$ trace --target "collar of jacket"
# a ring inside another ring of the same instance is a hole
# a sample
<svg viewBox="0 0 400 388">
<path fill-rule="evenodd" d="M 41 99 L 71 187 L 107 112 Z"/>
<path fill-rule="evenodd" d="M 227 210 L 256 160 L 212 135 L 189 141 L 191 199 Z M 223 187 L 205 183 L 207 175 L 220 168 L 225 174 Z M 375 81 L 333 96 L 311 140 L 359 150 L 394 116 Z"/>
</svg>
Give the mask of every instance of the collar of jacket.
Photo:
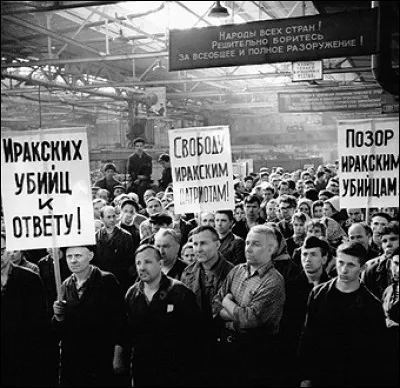
<svg viewBox="0 0 400 388">
<path fill-rule="evenodd" d="M 212 272 L 217 276 L 215 277 L 220 277 L 226 260 L 219 252 L 218 254 L 218 260 L 210 270 L 210 272 Z M 204 269 L 204 268 L 199 262 L 195 261 L 192 265 L 187 267 L 186 270 L 187 273 L 195 273 L 201 269 L 205 270 Z"/>
</svg>

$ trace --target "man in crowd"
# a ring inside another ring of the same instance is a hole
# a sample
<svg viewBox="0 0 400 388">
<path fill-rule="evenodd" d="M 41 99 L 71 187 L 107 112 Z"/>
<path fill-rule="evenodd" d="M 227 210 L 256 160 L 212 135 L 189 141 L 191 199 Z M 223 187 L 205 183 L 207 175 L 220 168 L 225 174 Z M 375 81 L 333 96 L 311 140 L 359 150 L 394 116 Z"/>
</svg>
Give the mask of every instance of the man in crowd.
<svg viewBox="0 0 400 388">
<path fill-rule="evenodd" d="M 155 214 L 162 213 L 163 209 L 161 202 L 158 198 L 154 197 L 150 197 L 146 202 L 146 212 L 147 210 L 148 217 L 150 217 Z M 152 230 L 149 218 L 141 223 L 139 228 L 140 232 L 140 236 L 141 240 L 151 236 L 152 234 Z"/>
<path fill-rule="evenodd" d="M 11 255 L 11 260 L 13 263 L 15 265 L 26 268 L 38 274 L 39 274 L 39 269 L 37 265 L 27 260 L 26 257 L 25 252 L 20 250 L 14 250 Z"/>
<path fill-rule="evenodd" d="M 194 294 L 180 282 L 165 275 L 161 268 L 161 255 L 157 248 L 151 245 L 142 245 L 135 254 L 135 261 L 140 281 L 129 289 L 125 297 L 128 310 L 128 328 L 129 348 L 133 348 L 132 364 L 131 366 L 134 386 L 188 386 L 198 383 L 200 372 L 199 363 L 201 359 L 196 356 L 201 355 L 201 329 L 199 315 L 199 311 Z"/>
<path fill-rule="evenodd" d="M 282 219 L 277 225 L 280 232 L 281 232 L 285 239 L 292 237 L 294 232 L 292 222 L 292 218 L 297 205 L 296 198 L 290 195 L 284 195 L 279 198 L 279 208 Z"/>
<path fill-rule="evenodd" d="M 363 221 L 363 212 L 361 208 L 349 208 L 348 210 L 347 208 L 348 219 L 348 223 L 350 224 L 359 223 Z"/>
<path fill-rule="evenodd" d="M 94 264 L 104 271 L 108 271 L 115 275 L 121 286 L 124 293 L 130 287 L 134 280 L 135 274 L 129 273 L 134 261 L 133 240 L 131 234 L 120 227 L 116 225 L 116 214 L 113 206 L 106 206 L 101 209 L 101 219 L 105 225 L 96 234 L 96 252 Z"/>
<path fill-rule="evenodd" d="M 274 231 L 267 226 L 259 225 L 251 228 L 246 238 L 246 263 L 240 264 L 232 269 L 213 301 L 213 314 L 222 320 L 224 324 L 220 338 L 221 352 L 220 358 L 222 376 L 226 385 L 235 386 L 239 385 L 268 386 L 268 383 L 276 383 L 275 369 L 276 361 L 276 341 L 285 298 L 284 282 L 283 278 L 273 266 L 272 257 L 278 247 Z"/>
<path fill-rule="evenodd" d="M 390 216 L 385 213 L 381 212 L 377 212 L 377 213 L 370 217 L 371 223 L 370 221 L 370 226 L 372 230 L 373 235 L 372 236 L 372 242 L 373 248 L 383 254 L 383 250 L 381 240 L 381 232 L 382 228 L 388 225 L 391 220 Z"/>
<path fill-rule="evenodd" d="M 187 266 L 178 256 L 178 253 L 180 249 L 180 236 L 174 229 L 168 228 L 161 228 L 154 236 L 154 246 L 160 251 L 161 259 L 161 269 L 164 274 L 171 278 L 175 279 L 180 280 L 182 273 Z"/>
<path fill-rule="evenodd" d="M 108 272 L 102 271 L 91 264 L 94 254 L 94 246 L 77 246 L 66 248 L 66 260 L 72 275 L 65 280 L 62 285 L 62 301 L 55 301 L 53 305 L 54 312 L 53 325 L 61 340 L 61 359 L 60 382 L 61 386 L 85 387 L 90 386 L 111 386 L 115 385 L 114 370 L 121 373 L 123 364 L 122 355 L 123 338 L 121 336 L 126 321 L 123 294 L 120 286 L 115 276 Z"/>
<path fill-rule="evenodd" d="M 199 226 L 192 231 L 192 240 L 195 257 L 195 261 L 186 267 L 182 275 L 181 281 L 190 289 L 195 293 L 197 303 L 200 308 L 202 317 L 201 321 L 204 331 L 205 359 L 207 359 L 211 369 L 210 376 L 216 376 L 219 372 L 219 359 L 216 349 L 219 332 L 219 327 L 214 323 L 212 312 L 212 301 L 218 290 L 221 286 L 229 271 L 233 268 L 233 264 L 227 261 L 218 251 L 220 245 L 219 236 L 215 229 L 209 226 Z M 215 384 L 215 380 L 210 382 Z"/>
<path fill-rule="evenodd" d="M 139 205 L 133 200 L 129 199 L 125 199 L 122 203 L 120 207 L 120 221 L 118 225 L 123 229 L 131 234 L 133 243 L 133 254 L 140 244 L 140 238 L 139 227 L 135 223 L 135 217 L 139 210 Z"/>
<path fill-rule="evenodd" d="M 123 184 L 122 183 L 114 178 L 114 176 L 117 172 L 115 164 L 111 163 L 106 163 L 103 168 L 104 174 L 105 174 L 104 178 L 101 179 L 95 182 L 94 186 L 96 186 L 102 189 L 106 189 L 110 194 L 109 195 L 113 198 L 109 198 L 110 202 L 114 197 L 113 195 L 115 186 L 120 186 Z"/>
<path fill-rule="evenodd" d="M 380 230 L 382 249 L 384 253 L 380 256 L 368 261 L 364 272 L 363 273 L 362 278 L 367 288 L 380 300 L 381 300 L 384 291 L 392 281 L 391 264 L 393 253 L 399 246 L 399 227 L 396 222 L 392 222 Z"/>
<path fill-rule="evenodd" d="M 141 205 L 145 207 L 145 203 L 143 197 L 144 192 L 148 189 L 150 184 L 152 172 L 152 159 L 150 155 L 144 151 L 145 144 L 145 140 L 142 138 L 136 138 L 133 142 L 134 149 L 135 149 L 134 153 L 129 156 L 127 164 L 127 171 L 130 176 L 131 180 L 131 185 L 129 189 L 131 191 L 133 191 L 138 194 Z"/>
<path fill-rule="evenodd" d="M 297 349 L 301 332 L 306 316 L 308 296 L 311 290 L 317 285 L 328 281 L 329 278 L 325 270 L 325 266 L 328 260 L 329 244 L 325 241 L 315 236 L 309 235 L 305 240 L 301 248 L 301 261 L 302 271 L 297 277 L 286 282 L 285 286 L 286 292 L 286 299 L 280 329 L 280 337 L 281 360 L 291 372 L 290 374 L 283 374 L 281 382 L 291 386 L 299 386 L 298 367 L 296 357 Z"/>
<path fill-rule="evenodd" d="M 260 217 L 261 203 L 261 198 L 257 195 L 253 194 L 248 196 L 244 199 L 244 203 L 245 219 L 236 223 L 232 229 L 232 233 L 244 239 L 246 238 L 247 234 L 251 227 L 257 225 L 263 224 L 266 222 Z"/>
<path fill-rule="evenodd" d="M 215 226 L 215 217 L 214 213 L 208 212 L 204 212 L 200 213 L 200 225 L 205 226 L 210 226 L 214 228 Z"/>
<path fill-rule="evenodd" d="M 358 223 L 353 223 L 348 230 L 348 237 L 350 241 L 357 241 L 363 244 L 367 251 L 367 261 L 379 256 L 379 252 L 372 247 L 371 243 L 372 235 L 372 231 L 370 227 L 364 222 L 360 222 Z"/>
<path fill-rule="evenodd" d="M 161 178 L 159 181 L 159 188 L 164 191 L 168 186 L 168 185 L 172 183 L 172 171 L 170 163 L 170 159 L 169 155 L 165 154 L 161 154 L 158 160 L 161 165 L 163 168 Z"/>
<path fill-rule="evenodd" d="M 365 266 L 366 258 L 366 250 L 363 245 L 355 241 L 342 243 L 338 248 L 336 265 L 338 277 L 315 287 L 310 294 L 307 310 L 307 316 L 300 342 L 299 353 L 301 368 L 301 386 L 305 387 L 314 386 L 370 386 L 385 385 L 386 374 L 383 366 L 386 362 L 384 354 L 385 345 L 385 321 L 381 304 L 366 288 L 360 281 L 360 275 Z"/>
<path fill-rule="evenodd" d="M 6 234 L 1 231 L 1 289 L 2 293 L 1 304 L 1 378 L 2 386 L 51 386 L 56 382 L 51 380 L 52 373 L 49 369 L 53 364 L 49 365 L 49 345 L 50 326 L 47 317 L 47 310 L 46 295 L 39 275 L 28 269 L 14 265 L 11 260 L 12 252 L 6 250 Z"/>
<path fill-rule="evenodd" d="M 172 228 L 173 224 L 172 217 L 166 213 L 157 213 L 150 216 L 149 220 L 151 227 L 151 235 L 141 240 L 141 245 L 144 244 L 150 244 L 154 245 L 155 239 L 155 234 L 162 228 Z"/>
<path fill-rule="evenodd" d="M 215 228 L 218 233 L 220 240 L 221 244 L 219 248 L 219 252 L 230 262 L 235 265 L 245 262 L 244 250 L 245 244 L 243 239 L 237 236 L 232 233 L 233 220 L 233 212 L 230 210 L 220 210 L 215 213 Z"/>
</svg>

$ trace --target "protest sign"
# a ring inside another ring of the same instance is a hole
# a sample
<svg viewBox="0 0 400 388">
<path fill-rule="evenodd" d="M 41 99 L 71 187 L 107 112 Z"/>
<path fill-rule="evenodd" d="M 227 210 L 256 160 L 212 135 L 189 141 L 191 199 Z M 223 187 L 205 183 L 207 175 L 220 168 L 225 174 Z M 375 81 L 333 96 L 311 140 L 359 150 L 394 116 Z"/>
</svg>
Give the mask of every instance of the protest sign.
<svg viewBox="0 0 400 388">
<path fill-rule="evenodd" d="M 35 131 L 9 131 L 1 134 L 1 188 L 8 250 L 32 249 L 95 244 L 94 218 L 92 204 L 87 135 L 85 128 L 61 128 Z"/>
<path fill-rule="evenodd" d="M 233 171 L 231 153 L 230 133 L 228 126 L 216 126 L 214 127 L 206 127 L 179 129 L 169 131 L 169 141 L 173 182 L 175 212 L 179 214 L 186 213 L 209 212 L 222 209 L 233 210 L 234 204 Z"/>
<path fill-rule="evenodd" d="M 398 206 L 399 196 L 399 119 L 382 119 L 375 119 L 338 121 L 339 172 L 340 196 L 340 208 L 363 207 L 367 208 L 374 207 L 387 207 Z"/>
</svg>

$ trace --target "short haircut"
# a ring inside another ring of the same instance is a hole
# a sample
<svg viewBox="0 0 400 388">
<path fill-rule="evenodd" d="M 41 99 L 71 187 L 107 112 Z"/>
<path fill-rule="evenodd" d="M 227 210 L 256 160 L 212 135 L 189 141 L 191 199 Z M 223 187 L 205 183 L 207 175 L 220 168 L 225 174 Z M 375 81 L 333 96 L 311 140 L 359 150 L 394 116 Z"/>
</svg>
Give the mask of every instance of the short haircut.
<svg viewBox="0 0 400 388">
<path fill-rule="evenodd" d="M 325 175 L 325 171 L 321 170 L 317 171 L 317 175 L 316 173 L 317 178 L 320 178 Z"/>
<path fill-rule="evenodd" d="M 192 242 L 187 242 L 181 249 L 181 253 L 184 254 L 185 250 L 189 248 L 193 249 L 194 247 Z"/>
<path fill-rule="evenodd" d="M 233 221 L 234 219 L 232 210 L 218 210 L 214 213 L 217 214 L 223 214 L 227 216 L 230 221 Z"/>
<path fill-rule="evenodd" d="M 148 199 L 147 199 L 146 203 L 146 207 L 148 206 L 149 202 L 154 201 L 158 202 L 159 205 L 162 206 L 162 204 L 160 200 L 160 199 L 157 198 L 153 196 L 151 197 Z"/>
<path fill-rule="evenodd" d="M 318 191 L 314 188 L 309 188 L 304 191 L 304 197 L 312 201 L 314 201 L 318 200 Z"/>
<path fill-rule="evenodd" d="M 365 247 L 360 242 L 356 241 L 347 241 L 343 243 L 337 248 L 337 256 L 341 253 L 349 255 L 358 258 L 360 266 L 362 266 L 366 263 L 367 259 L 367 251 Z"/>
<path fill-rule="evenodd" d="M 398 226 L 397 222 L 390 222 L 389 224 L 383 227 L 380 233 L 381 237 L 385 235 L 393 234 L 398 235 L 399 235 L 399 224 Z"/>
<path fill-rule="evenodd" d="M 131 199 L 126 199 L 124 200 L 123 200 L 120 206 L 121 210 L 127 205 L 132 205 L 137 213 L 140 209 L 138 203 L 135 201 Z"/>
<path fill-rule="evenodd" d="M 134 254 L 134 259 L 136 259 L 137 255 L 140 253 L 144 252 L 144 251 L 149 249 L 154 251 L 155 253 L 156 260 L 159 261 L 161 260 L 161 254 L 159 250 L 154 246 L 150 244 L 143 244 L 138 247 Z"/>
<path fill-rule="evenodd" d="M 178 245 L 180 245 L 181 237 L 181 235 L 175 230 L 171 228 L 161 228 L 154 236 L 155 239 L 159 237 L 161 237 L 170 236 L 174 242 Z"/>
<path fill-rule="evenodd" d="M 303 180 L 306 178 L 303 178 L 307 175 L 311 175 L 309 171 L 302 171 L 301 175 L 301 179 Z"/>
<path fill-rule="evenodd" d="M 106 201 L 102 198 L 95 198 L 94 200 L 93 198 L 92 204 L 94 205 L 98 203 L 102 203 L 104 207 L 106 204 L 107 206 L 107 201 Z"/>
<path fill-rule="evenodd" d="M 326 226 L 321 220 L 317 219 L 312 219 L 307 222 L 305 226 L 306 231 L 311 228 L 313 229 L 316 228 L 320 228 L 323 236 L 326 237 Z"/>
<path fill-rule="evenodd" d="M 196 235 L 203 232 L 209 231 L 213 237 L 213 241 L 219 241 L 219 236 L 216 230 L 212 226 L 206 225 L 202 225 L 193 229 L 190 234 L 192 236 Z"/>
<path fill-rule="evenodd" d="M 294 196 L 285 194 L 281 196 L 280 195 L 279 204 L 283 202 L 283 203 L 287 203 L 291 208 L 296 208 L 297 204 L 296 198 Z"/>
<path fill-rule="evenodd" d="M 244 182 L 248 181 L 249 180 L 253 181 L 255 179 L 250 175 L 249 175 L 244 178 Z"/>
<path fill-rule="evenodd" d="M 244 204 L 246 205 L 247 204 L 254 203 L 258 203 L 259 207 L 261 205 L 262 201 L 259 195 L 255 194 L 250 194 L 252 195 L 248 195 L 244 200 Z"/>
<path fill-rule="evenodd" d="M 315 200 L 317 201 L 313 201 L 312 206 L 312 211 L 314 212 L 315 207 L 323 207 L 324 203 L 322 200 Z"/>
<path fill-rule="evenodd" d="M 279 190 L 282 185 L 289 186 L 288 182 L 286 181 L 288 180 L 283 180 L 279 182 L 278 188 Z"/>
<path fill-rule="evenodd" d="M 328 197 L 328 199 L 333 197 L 334 195 L 335 197 L 335 194 L 328 190 L 321 190 L 319 193 L 319 195 L 323 196 L 321 195 L 323 195 L 327 197 Z"/>
<path fill-rule="evenodd" d="M 372 236 L 373 233 L 371 228 L 367 223 L 363 222 L 356 222 L 358 223 L 354 223 L 349 227 L 349 231 L 352 227 L 353 228 L 356 226 L 361 226 L 364 230 L 366 234 L 368 237 Z"/>
<path fill-rule="evenodd" d="M 135 145 L 137 143 L 141 143 L 145 144 L 145 140 L 143 138 L 139 137 L 137 139 L 136 137 L 133 141 L 133 145 Z"/>
<path fill-rule="evenodd" d="M 70 248 L 80 248 L 78 247 L 86 248 L 90 251 L 89 252 L 95 253 L 96 249 L 96 245 L 92 245 L 88 244 L 90 245 L 86 245 L 70 246 L 59 248 L 63 250 L 65 255 L 66 255 L 67 250 Z"/>
<path fill-rule="evenodd" d="M 240 203 L 235 204 L 235 210 L 238 208 L 242 209 L 243 210 L 244 210 L 244 206 L 242 202 L 238 202 Z"/>
<path fill-rule="evenodd" d="M 104 218 L 104 213 L 108 210 L 112 209 L 115 210 L 113 206 L 107 205 L 105 206 L 103 206 L 100 211 L 100 217 L 103 218 Z"/>
<path fill-rule="evenodd" d="M 312 236 L 307 236 L 303 243 L 301 247 L 302 251 L 303 249 L 320 248 L 321 250 L 321 255 L 323 256 L 327 256 L 330 250 L 330 247 L 328 243 L 324 240 L 315 236 L 311 235 Z"/>
<path fill-rule="evenodd" d="M 308 184 L 313 184 L 311 185 L 315 186 L 315 184 L 313 180 L 312 179 L 308 179 L 303 183 Z"/>
<path fill-rule="evenodd" d="M 272 192 L 272 194 L 275 194 L 275 187 L 270 183 L 269 183 L 264 187 L 262 187 L 264 191 L 268 191 L 267 190 Z"/>
<path fill-rule="evenodd" d="M 251 232 L 260 234 L 265 235 L 267 239 L 271 236 L 273 238 L 276 245 L 276 248 L 279 247 L 282 239 L 282 235 L 276 227 L 269 226 L 265 225 L 257 225 L 250 228 Z"/>
<path fill-rule="evenodd" d="M 385 218 L 388 222 L 392 221 L 392 220 L 391 216 L 386 213 L 382 212 L 377 212 L 379 213 L 375 213 L 371 218 L 371 220 L 376 217 L 380 217 Z"/>
<path fill-rule="evenodd" d="M 289 189 L 294 190 L 295 190 L 296 186 L 296 182 L 292 179 L 287 179 L 287 184 L 288 182 Z"/>
<path fill-rule="evenodd" d="M 294 213 L 292 217 L 292 223 L 296 220 L 298 220 L 305 224 L 309 218 L 305 213 L 297 211 L 297 212 Z"/>
<path fill-rule="evenodd" d="M 103 170 L 104 172 L 108 170 L 109 169 L 115 170 L 113 171 L 115 172 L 117 171 L 116 166 L 114 163 L 106 163 L 103 168 Z"/>
</svg>

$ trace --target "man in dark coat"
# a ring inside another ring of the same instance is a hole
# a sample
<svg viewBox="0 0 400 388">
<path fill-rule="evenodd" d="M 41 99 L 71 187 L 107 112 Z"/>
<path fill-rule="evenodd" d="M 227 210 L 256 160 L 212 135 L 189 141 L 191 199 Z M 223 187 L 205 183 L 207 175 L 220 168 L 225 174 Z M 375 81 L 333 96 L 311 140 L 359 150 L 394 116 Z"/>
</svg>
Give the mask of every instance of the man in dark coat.
<svg viewBox="0 0 400 388">
<path fill-rule="evenodd" d="M 6 250 L 6 235 L 2 231 L 1 236 L 1 288 L 2 292 L 1 303 L 1 380 L 2 386 L 50 386 L 55 382 L 49 380 L 48 360 L 49 361 L 48 343 L 50 331 L 50 322 L 47 318 L 47 308 L 45 292 L 39 275 L 28 269 L 14 265 L 11 261 L 11 252 Z"/>
<path fill-rule="evenodd" d="M 131 234 L 120 227 L 116 225 L 116 214 L 114 208 L 110 206 L 106 206 L 101 209 L 100 215 L 104 225 L 96 234 L 96 252 L 94 264 L 104 271 L 110 272 L 114 274 L 119 282 L 124 293 L 132 285 L 136 275 L 129 271 L 134 263 L 133 240 Z"/>
<path fill-rule="evenodd" d="M 94 186 L 98 187 L 102 189 L 106 189 L 110 194 L 110 201 L 113 200 L 114 196 L 114 189 L 116 186 L 120 186 L 123 184 L 122 183 L 114 178 L 114 175 L 117 173 L 115 164 L 111 163 L 106 163 L 103 168 L 103 169 L 105 176 L 101 179 L 95 182 Z"/>
<path fill-rule="evenodd" d="M 129 156 L 127 166 L 127 171 L 131 178 L 131 185 L 128 191 L 132 191 L 138 194 L 141 206 L 145 207 L 145 203 L 143 197 L 144 192 L 150 187 L 151 176 L 152 172 L 152 160 L 151 156 L 144 151 L 145 142 L 143 138 L 138 138 L 133 141 L 133 144 L 135 149 L 134 153 Z"/>
<path fill-rule="evenodd" d="M 140 280 L 128 290 L 125 298 L 128 308 L 128 350 L 133 346 L 132 370 L 134 386 L 186 386 L 199 384 L 199 364 L 202 360 L 196 356 L 201 354 L 200 349 L 201 344 L 199 340 L 201 327 L 199 323 L 199 311 L 194 294 L 179 281 L 171 278 L 161 272 L 161 255 L 157 248 L 151 245 L 142 245 L 138 250 L 135 255 L 137 270 Z"/>
<path fill-rule="evenodd" d="M 165 154 L 161 154 L 158 160 L 162 166 L 163 167 L 161 179 L 159 181 L 159 188 L 164 191 L 165 191 L 169 184 L 172 183 L 172 170 L 170 164 L 170 159 L 169 155 Z"/>
<path fill-rule="evenodd" d="M 381 304 L 360 281 L 360 275 L 366 263 L 366 249 L 361 243 L 352 241 L 343 243 L 338 247 L 336 265 L 338 276 L 333 279 L 314 288 L 310 294 L 307 310 L 307 315 L 299 346 L 299 358 L 301 366 L 301 386 L 385 386 L 385 380 L 387 376 L 385 364 L 386 332 L 385 318 Z"/>
<path fill-rule="evenodd" d="M 61 340 L 61 363 L 60 380 L 61 386 L 73 386 L 77 387 L 90 386 L 115 386 L 114 371 L 122 371 L 122 349 L 123 339 L 122 335 L 126 321 L 123 293 L 117 280 L 113 274 L 105 272 L 90 264 L 94 254 L 92 246 L 68 247 L 66 253 L 67 262 L 72 274 L 62 284 L 62 301 L 56 301 L 53 306 L 54 312 L 53 325 Z"/>
</svg>

